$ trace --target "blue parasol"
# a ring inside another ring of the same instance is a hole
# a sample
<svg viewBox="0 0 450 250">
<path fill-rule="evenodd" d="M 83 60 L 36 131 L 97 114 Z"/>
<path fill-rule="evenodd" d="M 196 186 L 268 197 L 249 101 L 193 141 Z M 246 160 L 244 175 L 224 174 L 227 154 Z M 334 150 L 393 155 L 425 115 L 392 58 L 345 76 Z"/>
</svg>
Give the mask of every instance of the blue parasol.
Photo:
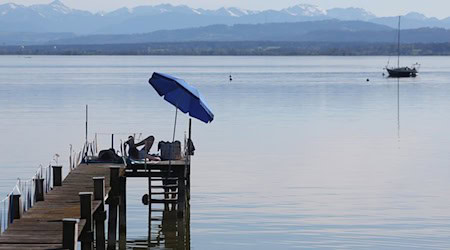
<svg viewBox="0 0 450 250">
<path fill-rule="evenodd" d="M 174 141 L 176 124 L 177 114 L 178 109 L 192 117 L 193 117 L 206 123 L 212 122 L 214 118 L 214 115 L 197 89 L 191 86 L 183 80 L 166 74 L 155 72 L 149 80 L 150 85 L 153 86 L 159 95 L 164 97 L 165 100 L 176 107 L 173 139 Z"/>
</svg>

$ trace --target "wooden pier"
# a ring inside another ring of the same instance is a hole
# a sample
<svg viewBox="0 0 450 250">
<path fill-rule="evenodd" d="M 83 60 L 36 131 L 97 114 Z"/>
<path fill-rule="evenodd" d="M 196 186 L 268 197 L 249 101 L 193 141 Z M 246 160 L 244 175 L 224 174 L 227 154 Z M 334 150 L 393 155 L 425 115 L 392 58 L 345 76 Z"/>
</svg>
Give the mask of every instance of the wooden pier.
<svg viewBox="0 0 450 250">
<path fill-rule="evenodd" d="M 146 163 L 112 164 L 98 163 L 81 164 L 69 173 L 66 178 L 62 180 L 60 167 L 54 167 L 53 172 L 53 189 L 45 194 L 37 189 L 35 200 L 39 201 L 24 214 L 16 213 L 12 222 L 7 229 L 0 237 L 0 249 L 77 249 L 77 241 L 81 242 L 81 249 L 94 249 L 126 249 L 126 184 L 127 178 L 135 177 L 148 178 L 149 198 L 143 202 L 149 204 L 149 226 L 151 222 L 152 204 L 161 204 L 165 207 L 164 211 L 176 212 L 177 218 L 182 219 L 187 217 L 190 188 L 190 160 L 174 160 Z M 106 214 L 106 205 L 108 205 L 109 215 Z M 19 207 L 15 208 L 17 212 L 23 210 Z M 147 242 L 151 243 L 151 236 Z"/>
</svg>

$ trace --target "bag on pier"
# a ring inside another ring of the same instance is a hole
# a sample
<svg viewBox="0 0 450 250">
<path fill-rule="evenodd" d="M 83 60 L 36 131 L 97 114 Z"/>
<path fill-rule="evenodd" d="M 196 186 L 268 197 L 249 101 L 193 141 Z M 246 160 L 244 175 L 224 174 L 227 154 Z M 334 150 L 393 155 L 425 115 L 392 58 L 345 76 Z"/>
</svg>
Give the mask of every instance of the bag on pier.
<svg viewBox="0 0 450 250">
<path fill-rule="evenodd" d="M 115 150 L 111 148 L 112 149 L 102 150 L 100 151 L 98 155 L 98 157 L 99 161 L 103 162 L 114 163 L 120 163 L 122 162 L 122 158 L 118 155 L 116 154 Z"/>
<path fill-rule="evenodd" d="M 190 156 L 194 155 L 195 147 L 192 140 L 190 139 L 188 139 L 187 142 L 187 155 L 192 155 Z"/>
<path fill-rule="evenodd" d="M 177 160 L 181 159 L 181 143 L 180 141 L 176 141 L 172 143 L 171 142 L 167 142 L 161 141 L 158 144 L 158 150 L 160 150 L 161 154 L 161 159 L 164 160 Z"/>
</svg>

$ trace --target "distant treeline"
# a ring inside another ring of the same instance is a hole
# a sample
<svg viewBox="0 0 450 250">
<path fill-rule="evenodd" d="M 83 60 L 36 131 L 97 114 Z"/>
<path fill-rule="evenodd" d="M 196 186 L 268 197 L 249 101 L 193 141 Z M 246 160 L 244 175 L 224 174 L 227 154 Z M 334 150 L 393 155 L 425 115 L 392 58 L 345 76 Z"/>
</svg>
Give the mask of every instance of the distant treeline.
<svg viewBox="0 0 450 250">
<path fill-rule="evenodd" d="M 91 45 L 47 45 L 25 46 L 0 46 L 0 55 L 252 55 L 269 56 L 284 55 L 288 56 L 299 55 L 325 55 L 348 56 L 377 55 L 390 55 L 397 54 L 397 45 L 393 43 L 366 43 L 350 42 L 342 43 L 320 42 L 263 42 L 250 41 L 246 42 L 196 42 L 164 43 L 119 44 Z M 405 44 L 401 46 L 401 55 L 450 55 L 450 42 L 446 43 L 419 43 Z"/>
</svg>

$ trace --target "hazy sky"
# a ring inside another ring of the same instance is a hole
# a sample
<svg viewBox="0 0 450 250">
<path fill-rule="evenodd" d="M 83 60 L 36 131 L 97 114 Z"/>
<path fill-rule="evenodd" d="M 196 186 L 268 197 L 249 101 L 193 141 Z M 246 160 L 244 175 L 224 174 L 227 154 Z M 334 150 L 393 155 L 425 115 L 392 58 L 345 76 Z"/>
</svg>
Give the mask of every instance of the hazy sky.
<svg viewBox="0 0 450 250">
<path fill-rule="evenodd" d="M 280 9 L 297 4 L 304 3 L 313 4 L 325 9 L 336 7 L 360 7 L 368 10 L 379 16 L 391 16 L 404 14 L 414 11 L 420 12 L 428 16 L 434 16 L 440 18 L 444 18 L 450 16 L 450 0 L 62 0 L 67 6 L 75 8 L 93 11 L 110 11 L 124 6 L 131 7 L 139 5 L 154 5 L 162 3 L 169 3 L 175 5 L 184 4 L 193 7 L 200 8 L 213 9 L 221 7 L 237 7 L 256 10 L 271 9 Z M 48 3 L 53 0 L 0 0 L 0 4 L 12 2 L 18 4 L 29 5 L 39 3 Z"/>
</svg>

